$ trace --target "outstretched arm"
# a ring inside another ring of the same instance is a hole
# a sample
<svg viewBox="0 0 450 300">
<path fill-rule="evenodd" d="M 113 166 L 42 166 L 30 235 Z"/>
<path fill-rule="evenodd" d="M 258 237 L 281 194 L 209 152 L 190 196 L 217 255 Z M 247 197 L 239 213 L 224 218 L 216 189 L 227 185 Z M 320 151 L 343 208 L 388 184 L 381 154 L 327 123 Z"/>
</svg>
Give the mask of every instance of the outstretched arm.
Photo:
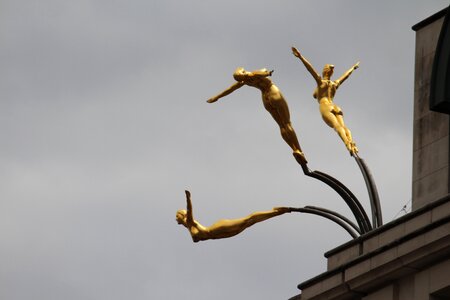
<svg viewBox="0 0 450 300">
<path fill-rule="evenodd" d="M 301 54 L 295 47 L 292 47 L 292 51 L 294 55 L 295 56 L 299 58 L 302 61 L 306 68 L 310 73 L 318 84 L 320 85 L 321 81 L 321 78 L 317 71 L 313 68 L 313 67 Z"/>
<path fill-rule="evenodd" d="M 221 98 L 228 95 L 234 91 L 238 89 L 244 85 L 244 83 L 242 82 L 237 82 L 219 94 L 207 100 L 208 103 L 213 103 L 217 101 Z"/>
<path fill-rule="evenodd" d="M 193 224 L 194 222 L 192 207 L 191 196 L 190 192 L 187 190 L 185 190 L 187 205 L 187 220 L 186 218 L 187 223 L 189 226 Z"/>
<path fill-rule="evenodd" d="M 353 71 L 359 67 L 359 62 L 358 62 L 347 71 L 337 80 L 335 81 L 338 87 L 350 76 Z"/>
</svg>

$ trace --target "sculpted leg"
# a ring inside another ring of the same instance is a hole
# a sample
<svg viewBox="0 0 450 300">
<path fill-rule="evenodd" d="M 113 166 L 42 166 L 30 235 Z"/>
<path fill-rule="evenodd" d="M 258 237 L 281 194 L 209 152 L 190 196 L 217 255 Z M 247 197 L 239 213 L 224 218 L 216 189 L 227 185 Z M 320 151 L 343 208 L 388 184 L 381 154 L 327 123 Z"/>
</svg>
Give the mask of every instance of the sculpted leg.
<svg viewBox="0 0 450 300">
<path fill-rule="evenodd" d="M 289 208 L 285 207 L 277 207 L 272 210 L 273 211 L 262 212 L 258 212 L 251 214 L 246 217 L 242 219 L 245 223 L 247 227 L 251 226 L 259 222 L 261 222 L 274 217 L 277 216 L 281 215 L 292 211 Z"/>
<path fill-rule="evenodd" d="M 266 108 L 272 116 L 279 126 L 280 128 L 281 135 L 284 141 L 290 146 L 293 151 L 293 154 L 297 161 L 299 163 L 303 165 L 307 163 L 307 161 L 302 151 L 297 137 L 293 127 L 290 122 L 290 116 L 288 107 L 286 101 L 281 101 L 283 102 L 279 102 L 276 108 L 274 107 L 266 106 Z"/>
<path fill-rule="evenodd" d="M 340 114 L 336 116 L 337 119 L 341 127 L 344 129 L 346 138 L 348 143 L 348 145 L 347 147 L 351 154 L 352 155 L 358 152 L 358 150 L 355 143 L 354 143 L 352 138 L 351 131 L 345 126 L 343 118 L 342 111 Z"/>
<path fill-rule="evenodd" d="M 215 223 L 208 228 L 208 239 L 218 239 L 231 237 L 236 235 L 240 233 L 249 227 L 257 223 L 262 222 L 266 220 L 292 211 L 290 208 L 275 208 L 270 211 L 260 212 L 256 212 L 251 214 L 246 217 L 238 219 L 232 219 L 220 220 Z"/>
<path fill-rule="evenodd" d="M 306 157 L 302 151 L 300 146 L 296 135 L 295 132 L 290 123 L 285 126 L 281 127 L 280 128 L 281 134 L 283 138 L 286 142 L 292 149 L 293 150 L 293 154 L 297 162 L 302 165 L 306 165 L 307 163 Z"/>
<path fill-rule="evenodd" d="M 293 154 L 297 162 L 303 166 L 306 166 L 307 161 L 302 151 L 295 132 L 291 124 L 290 120 L 290 116 L 289 109 L 287 103 L 280 93 L 275 97 L 269 97 L 263 95 L 263 101 L 265 109 L 268 111 L 277 123 L 280 129 L 281 135 L 284 141 L 290 146 L 293 151 Z"/>
<path fill-rule="evenodd" d="M 281 134 L 286 143 L 291 147 L 294 152 L 301 152 L 301 149 L 295 132 L 291 124 L 289 123 L 280 128 Z"/>
<path fill-rule="evenodd" d="M 343 142 L 350 153 L 352 155 L 357 152 L 357 148 L 353 142 L 350 130 L 345 126 L 343 118 L 343 114 L 341 110 L 336 106 L 334 107 L 328 107 L 329 110 L 325 111 L 326 110 L 322 111 L 322 106 L 321 108 L 321 112 L 326 112 L 322 114 L 323 119 L 327 125 L 333 128 L 337 133 Z"/>
</svg>

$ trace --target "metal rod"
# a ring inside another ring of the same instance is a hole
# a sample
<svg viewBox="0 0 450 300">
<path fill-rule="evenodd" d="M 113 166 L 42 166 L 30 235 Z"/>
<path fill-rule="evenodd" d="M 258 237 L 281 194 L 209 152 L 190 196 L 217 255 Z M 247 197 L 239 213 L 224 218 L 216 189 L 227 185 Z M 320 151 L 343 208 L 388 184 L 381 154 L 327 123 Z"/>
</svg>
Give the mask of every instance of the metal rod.
<svg viewBox="0 0 450 300">
<path fill-rule="evenodd" d="M 321 216 L 330 220 L 336 223 L 346 230 L 352 237 L 353 238 L 357 238 L 358 236 L 347 223 L 343 221 L 339 218 L 332 214 L 323 211 L 304 207 L 306 208 L 290 208 L 292 212 L 293 211 L 304 213 L 307 213 Z"/>
<path fill-rule="evenodd" d="M 365 227 L 367 232 L 371 230 L 372 230 L 372 226 L 370 222 L 370 220 L 364 208 L 360 202 L 354 194 L 343 184 L 340 181 L 333 177 L 325 173 L 318 171 L 314 171 L 317 173 L 321 174 L 321 175 L 326 177 L 334 182 L 338 185 L 350 196 L 357 208 L 360 214 Z"/>
<path fill-rule="evenodd" d="M 319 171 L 312 171 L 307 168 L 303 168 L 305 175 L 315 178 L 323 182 L 329 186 L 337 192 L 343 199 L 349 207 L 355 217 L 359 227 L 362 234 L 371 230 L 370 220 L 368 218 L 362 206 L 358 200 L 350 190 L 338 180 L 327 174 Z"/>
<path fill-rule="evenodd" d="M 322 211 L 325 213 L 327 213 L 335 216 L 345 222 L 349 225 L 356 231 L 360 234 L 361 234 L 361 230 L 359 228 L 356 224 L 346 217 L 336 212 L 325 208 L 313 206 L 305 206 L 305 208 L 308 208 L 320 211 Z"/>
<path fill-rule="evenodd" d="M 357 155 L 354 156 L 354 157 L 361 171 L 365 181 L 369 196 L 372 213 L 372 222 L 375 229 L 383 224 L 382 217 L 381 207 L 378 193 L 376 185 L 372 175 L 367 165 L 364 160 Z"/>
</svg>

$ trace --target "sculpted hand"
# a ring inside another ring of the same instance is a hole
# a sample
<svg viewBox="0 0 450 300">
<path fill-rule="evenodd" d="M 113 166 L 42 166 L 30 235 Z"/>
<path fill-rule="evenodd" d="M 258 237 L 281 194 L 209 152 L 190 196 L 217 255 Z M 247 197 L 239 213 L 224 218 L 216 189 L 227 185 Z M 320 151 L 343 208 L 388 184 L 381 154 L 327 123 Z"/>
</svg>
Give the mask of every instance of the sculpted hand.
<svg viewBox="0 0 450 300">
<path fill-rule="evenodd" d="M 301 57 L 301 55 L 299 51 L 294 47 L 291 48 L 294 55 L 295 56 L 299 58 Z"/>
<path fill-rule="evenodd" d="M 360 68 L 359 67 L 360 62 L 358 61 L 354 66 L 353 68 L 356 69 Z"/>
</svg>

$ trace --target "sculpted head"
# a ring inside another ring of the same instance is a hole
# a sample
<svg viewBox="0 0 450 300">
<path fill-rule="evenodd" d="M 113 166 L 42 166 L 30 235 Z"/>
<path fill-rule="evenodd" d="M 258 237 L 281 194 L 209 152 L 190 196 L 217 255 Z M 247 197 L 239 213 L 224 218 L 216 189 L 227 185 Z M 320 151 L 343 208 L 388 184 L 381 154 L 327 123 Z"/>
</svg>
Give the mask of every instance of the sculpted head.
<svg viewBox="0 0 450 300">
<path fill-rule="evenodd" d="M 178 210 L 176 214 L 176 220 L 178 224 L 186 225 L 187 220 L 187 211 L 183 209 L 182 210 Z"/>
<path fill-rule="evenodd" d="M 239 82 L 244 80 L 244 76 L 246 72 L 244 68 L 242 67 L 238 67 L 233 74 L 234 79 Z"/>
<path fill-rule="evenodd" d="M 331 78 L 332 75 L 334 71 L 334 65 L 328 64 L 326 64 L 323 69 L 322 76 L 324 78 Z"/>
</svg>

